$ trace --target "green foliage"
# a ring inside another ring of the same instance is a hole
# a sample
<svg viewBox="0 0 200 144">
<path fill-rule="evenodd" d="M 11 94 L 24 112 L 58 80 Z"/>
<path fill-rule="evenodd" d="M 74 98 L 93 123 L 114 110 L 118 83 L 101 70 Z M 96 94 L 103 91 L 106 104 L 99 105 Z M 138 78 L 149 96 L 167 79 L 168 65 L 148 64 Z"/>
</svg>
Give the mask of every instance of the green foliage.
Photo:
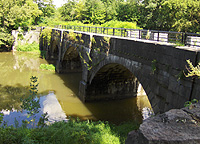
<svg viewBox="0 0 200 144">
<path fill-rule="evenodd" d="M 137 9 L 138 9 L 136 4 L 135 2 L 131 2 L 121 1 L 123 2 L 119 2 L 116 7 L 116 14 L 117 20 L 122 21 L 137 22 L 139 18 L 139 13 L 138 15 Z"/>
<path fill-rule="evenodd" d="M 190 67 L 186 67 L 186 68 L 188 72 L 188 74 L 184 76 L 187 76 L 185 77 L 198 76 L 200 79 L 200 63 L 198 63 L 198 64 L 195 68 L 193 65 L 191 61 L 190 60 L 186 60 L 189 66 Z"/>
<path fill-rule="evenodd" d="M 157 61 L 154 59 L 152 62 L 151 66 L 152 68 L 152 74 L 154 74 L 157 69 L 156 66 Z"/>
<path fill-rule="evenodd" d="M 13 42 L 14 41 L 12 36 L 11 35 L 8 31 L 8 30 L 4 28 L 0 28 L 0 50 L 2 48 L 6 49 L 5 48 L 8 50 L 12 49 L 11 48 L 11 46 Z"/>
<path fill-rule="evenodd" d="M 55 71 L 55 66 L 52 64 L 40 64 L 40 69 L 46 70 Z"/>
<path fill-rule="evenodd" d="M 36 17 L 35 22 L 34 24 L 38 24 L 43 21 L 43 19 L 47 17 L 47 18 L 50 17 L 54 16 L 56 11 L 55 6 L 54 4 L 53 6 L 53 1 L 51 0 L 33 0 L 38 6 L 39 10 L 43 11 L 42 12 L 40 16 Z"/>
<path fill-rule="evenodd" d="M 40 57 L 44 59 L 46 58 L 46 51 L 40 51 Z"/>
<path fill-rule="evenodd" d="M 31 52 L 39 52 L 39 44 L 38 44 L 35 42 L 34 42 L 31 44 L 25 43 L 27 44 L 21 45 L 20 42 L 17 46 L 17 51 L 29 52 L 33 51 Z"/>
<path fill-rule="evenodd" d="M 37 88 L 39 83 L 37 83 L 37 79 L 39 78 L 33 76 L 29 79 L 31 80 L 30 87 L 30 93 L 29 97 L 25 98 L 26 99 L 21 99 L 22 103 L 21 107 L 23 110 L 27 110 L 27 114 L 28 114 L 27 118 L 31 117 L 32 119 L 31 118 L 30 122 L 27 120 L 24 122 L 26 123 L 30 124 L 28 123 L 32 122 L 34 123 L 35 119 L 34 117 L 39 111 L 40 106 L 39 102 L 39 98 L 37 96 L 38 89 Z"/>
<path fill-rule="evenodd" d="M 52 28 L 46 27 L 48 28 L 43 29 L 40 35 L 40 37 L 41 37 L 45 40 L 46 40 L 48 45 L 50 45 L 51 38 Z"/>
<path fill-rule="evenodd" d="M 66 3 L 60 8 L 58 10 L 60 13 L 62 17 L 62 20 L 66 21 L 70 21 L 74 20 L 76 16 L 75 13 L 76 3 L 77 5 L 76 1 L 72 0 L 68 0 L 68 2 Z"/>
<path fill-rule="evenodd" d="M 4 114 L 0 112 L 0 126 L 2 124 L 3 120 L 3 118 Z"/>
<path fill-rule="evenodd" d="M 119 28 L 125 28 L 136 29 L 140 29 L 135 22 L 125 22 L 113 20 L 108 22 L 107 22 L 101 25 L 103 27 Z"/>
<path fill-rule="evenodd" d="M 169 31 L 174 31 L 193 32 L 199 32 L 200 26 L 199 28 L 200 17 L 199 13 L 200 1 L 196 0 L 158 0 L 160 1 L 154 0 L 150 0 L 146 1 L 146 0 L 145 1 L 137 3 L 137 8 L 139 13 L 140 11 L 138 24 L 142 27 L 148 29 L 164 30 Z"/>
<path fill-rule="evenodd" d="M 199 14 L 200 1 L 194 0 L 166 0 L 163 4 L 163 8 L 162 10 L 167 12 L 168 13 L 168 17 L 170 18 L 168 23 L 171 23 L 172 29 L 176 31 L 181 31 L 194 32 L 199 31 L 200 13 Z"/>
<path fill-rule="evenodd" d="M 192 104 L 198 103 L 198 100 L 197 99 L 193 99 L 193 100 L 185 102 L 184 107 L 189 107 L 187 108 L 192 109 L 192 106 L 191 108 Z"/>
<path fill-rule="evenodd" d="M 18 37 L 18 40 L 23 40 L 24 38 L 22 33 L 19 33 L 17 37 Z"/>
<path fill-rule="evenodd" d="M 115 132 L 120 139 L 120 143 L 123 144 L 125 143 L 125 141 L 127 138 L 128 133 L 131 131 L 139 129 L 140 124 L 139 123 L 129 122 L 125 122 L 121 123 L 122 124 L 115 126 L 117 125 L 111 125 L 111 129 Z"/>
<path fill-rule="evenodd" d="M 1 143 L 44 143 L 48 144 L 53 143 L 61 144 L 65 143 L 82 144 L 116 144 L 125 143 L 125 138 L 126 140 L 127 135 L 131 130 L 138 129 L 139 125 L 130 122 L 124 123 L 118 126 L 111 124 L 107 122 L 97 121 L 98 122 L 86 121 L 82 121 L 69 119 L 68 122 L 56 122 L 48 126 L 40 128 L 29 129 L 24 127 L 15 128 L 11 126 L 12 127 L 0 127 L 0 139 Z"/>
<path fill-rule="evenodd" d="M 184 71 L 182 71 L 176 75 L 177 79 L 178 82 L 181 78 L 182 80 L 184 76 Z"/>
<path fill-rule="evenodd" d="M 77 37 L 76 39 L 77 34 L 70 30 L 68 34 L 68 36 L 69 40 L 74 41 L 78 41 Z"/>
<path fill-rule="evenodd" d="M 1 48 L 4 47 L 6 47 L 10 49 L 13 42 L 12 36 L 11 35 L 11 31 L 14 29 L 18 29 L 18 27 L 25 27 L 30 25 L 34 23 L 36 17 L 40 15 L 42 12 L 38 9 L 37 4 L 33 3 L 33 1 L 31 0 L 1 0 L 0 3 L 0 28 L 0 44 Z"/>
</svg>

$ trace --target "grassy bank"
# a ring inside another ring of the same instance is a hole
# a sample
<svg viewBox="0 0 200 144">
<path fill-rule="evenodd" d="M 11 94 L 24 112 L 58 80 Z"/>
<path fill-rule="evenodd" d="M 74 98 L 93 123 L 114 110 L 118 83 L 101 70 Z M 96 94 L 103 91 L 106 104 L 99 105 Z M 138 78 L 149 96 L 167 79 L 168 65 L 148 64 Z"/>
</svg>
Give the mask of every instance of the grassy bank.
<svg viewBox="0 0 200 144">
<path fill-rule="evenodd" d="M 14 143 L 43 143 L 48 144 L 50 143 L 63 144 L 67 143 L 72 144 L 116 144 L 125 143 L 125 140 L 127 137 L 128 132 L 132 131 L 133 129 L 137 129 L 139 125 L 129 122 L 122 124 L 118 126 L 111 124 L 107 122 L 97 121 L 98 122 L 86 121 L 69 120 L 68 122 L 56 122 L 48 126 L 46 126 L 42 128 L 37 128 L 29 129 L 25 127 L 21 127 L 17 128 L 10 126 L 11 127 L 4 126 L 6 127 L 0 127 L 0 142 L 3 143 L 9 144 Z"/>
</svg>

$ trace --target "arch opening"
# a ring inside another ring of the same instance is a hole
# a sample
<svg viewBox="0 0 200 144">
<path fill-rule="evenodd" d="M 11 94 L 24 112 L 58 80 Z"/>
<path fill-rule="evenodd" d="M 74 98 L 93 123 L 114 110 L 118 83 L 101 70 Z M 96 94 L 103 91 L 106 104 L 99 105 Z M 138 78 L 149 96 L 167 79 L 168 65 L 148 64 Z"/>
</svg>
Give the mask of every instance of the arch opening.
<svg viewBox="0 0 200 144">
<path fill-rule="evenodd" d="M 76 48 L 72 47 L 70 47 L 64 54 L 61 64 L 62 70 L 60 70 L 64 73 L 69 72 L 81 72 L 82 70 L 82 66 L 80 57 L 78 51 L 77 52 Z"/>
<path fill-rule="evenodd" d="M 53 50 L 52 55 L 52 59 L 57 60 L 58 60 L 59 56 L 59 49 L 57 45 L 56 45 L 54 49 Z"/>
<path fill-rule="evenodd" d="M 114 63 L 103 66 L 99 71 L 98 71 L 87 88 L 87 96 L 86 101 L 99 100 L 119 99 L 130 98 L 128 97 L 133 97 L 137 96 L 137 90 L 139 83 L 139 82 L 137 79 L 128 69 L 121 65 L 119 64 Z"/>
<path fill-rule="evenodd" d="M 85 101 L 95 101 L 116 100 L 137 97 L 136 102 L 137 100 L 137 107 L 138 109 L 141 113 L 144 119 L 148 118 L 153 112 L 151 105 L 151 104 L 142 85 L 134 74 L 128 69 L 122 65 L 120 64 L 115 63 L 112 63 L 105 65 L 100 69 L 97 72 L 93 78 L 91 75 L 91 82 L 87 85 Z"/>
<path fill-rule="evenodd" d="M 58 60 L 59 58 L 59 43 L 55 40 L 53 40 L 47 53 L 47 59 L 54 60 Z"/>
</svg>

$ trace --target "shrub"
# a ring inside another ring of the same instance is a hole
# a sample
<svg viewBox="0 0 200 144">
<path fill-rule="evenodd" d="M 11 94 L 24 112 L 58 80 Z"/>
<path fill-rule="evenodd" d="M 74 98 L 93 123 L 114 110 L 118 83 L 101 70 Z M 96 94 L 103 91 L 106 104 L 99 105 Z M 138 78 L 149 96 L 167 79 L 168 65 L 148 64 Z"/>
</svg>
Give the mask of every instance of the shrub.
<svg viewBox="0 0 200 144">
<path fill-rule="evenodd" d="M 40 35 L 40 37 L 41 37 L 46 40 L 47 40 L 48 45 L 50 45 L 51 38 L 52 28 L 46 27 L 48 28 L 43 29 Z"/>
<path fill-rule="evenodd" d="M 55 71 L 55 66 L 52 64 L 41 64 L 40 67 L 40 69 L 46 70 Z"/>
<path fill-rule="evenodd" d="M 118 28 L 124 28 L 137 29 L 141 29 L 141 28 L 137 26 L 136 22 L 125 22 L 113 20 L 110 21 L 105 23 L 101 25 L 101 27 L 105 27 Z"/>
<path fill-rule="evenodd" d="M 18 46 L 17 44 L 17 51 L 30 52 L 30 51 L 35 52 L 39 52 L 39 44 L 38 44 L 35 42 L 34 42 L 31 44 L 25 43 L 27 44 L 21 45 L 20 42 Z"/>
</svg>

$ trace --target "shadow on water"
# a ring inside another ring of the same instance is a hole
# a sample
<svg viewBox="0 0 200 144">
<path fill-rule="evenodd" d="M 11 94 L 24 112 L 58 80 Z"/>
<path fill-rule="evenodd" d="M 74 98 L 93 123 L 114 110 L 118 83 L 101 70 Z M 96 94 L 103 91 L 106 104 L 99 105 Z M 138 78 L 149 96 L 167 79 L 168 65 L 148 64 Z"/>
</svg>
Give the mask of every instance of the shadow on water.
<svg viewBox="0 0 200 144">
<path fill-rule="evenodd" d="M 13 110 L 13 109 L 17 110 L 21 110 L 20 106 L 21 104 L 21 100 L 19 99 L 23 99 L 29 96 L 30 94 L 30 86 L 23 86 L 20 84 L 16 84 L 16 86 L 7 86 L 9 85 L 3 86 L 0 84 L 0 110 Z M 38 97 L 39 96 L 47 95 L 49 91 L 48 90 L 38 93 Z"/>
<path fill-rule="evenodd" d="M 121 122 L 130 121 L 134 121 L 138 123 L 141 123 L 142 121 L 142 115 L 141 110 L 138 106 L 138 98 L 134 97 L 136 98 L 131 98 L 119 100 L 100 101 L 92 102 L 81 103 L 86 107 L 89 112 L 90 110 L 90 114 L 83 115 L 81 114 L 70 114 L 70 117 L 77 118 L 77 117 L 82 120 L 88 120 L 86 119 L 96 120 L 100 120 L 112 122 L 116 124 L 120 124 Z M 75 93 L 74 97 L 78 97 L 79 87 L 79 83 L 81 79 L 81 73 L 77 73 L 73 75 L 69 73 L 65 74 L 55 74 L 58 76 L 64 81 L 64 85 L 69 88 Z"/>
<path fill-rule="evenodd" d="M 56 73 L 57 76 L 61 78 L 64 82 L 64 85 L 70 89 L 72 90 L 75 95 L 73 95 L 71 96 L 77 97 L 79 93 L 79 82 L 81 79 L 81 73 L 74 73 L 62 74 L 58 74 Z"/>
</svg>

